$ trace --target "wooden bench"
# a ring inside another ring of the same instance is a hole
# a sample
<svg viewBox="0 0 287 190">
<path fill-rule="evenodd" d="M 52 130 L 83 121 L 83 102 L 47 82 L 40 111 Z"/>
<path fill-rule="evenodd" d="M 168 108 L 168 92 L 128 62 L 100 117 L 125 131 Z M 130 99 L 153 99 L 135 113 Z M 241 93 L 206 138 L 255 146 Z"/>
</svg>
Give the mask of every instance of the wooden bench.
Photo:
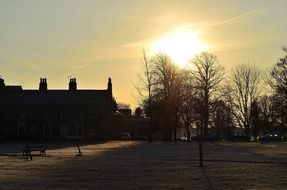
<svg viewBox="0 0 287 190">
<path fill-rule="evenodd" d="M 26 148 L 22 150 L 23 156 L 27 156 L 26 157 L 28 161 L 30 157 L 30 160 L 32 160 L 32 152 L 40 151 L 39 152 L 41 157 L 42 156 L 43 156 L 47 155 L 46 151 L 48 147 L 49 146 L 43 145 L 28 145 L 25 147 Z"/>
</svg>

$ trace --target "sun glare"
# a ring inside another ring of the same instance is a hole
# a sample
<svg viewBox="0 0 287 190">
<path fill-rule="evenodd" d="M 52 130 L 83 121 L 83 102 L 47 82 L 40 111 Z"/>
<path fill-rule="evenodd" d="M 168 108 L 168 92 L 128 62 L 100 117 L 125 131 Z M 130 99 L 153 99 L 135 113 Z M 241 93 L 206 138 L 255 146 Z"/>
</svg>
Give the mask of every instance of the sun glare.
<svg viewBox="0 0 287 190">
<path fill-rule="evenodd" d="M 177 30 L 166 35 L 162 37 L 158 40 L 152 44 L 152 49 L 151 47 L 153 53 L 162 52 L 170 56 L 173 61 L 178 65 L 182 67 L 186 66 L 189 60 L 196 54 L 206 49 L 206 46 L 200 39 L 197 32 L 189 30 L 185 30 L 181 29 L 182 30 Z"/>
</svg>

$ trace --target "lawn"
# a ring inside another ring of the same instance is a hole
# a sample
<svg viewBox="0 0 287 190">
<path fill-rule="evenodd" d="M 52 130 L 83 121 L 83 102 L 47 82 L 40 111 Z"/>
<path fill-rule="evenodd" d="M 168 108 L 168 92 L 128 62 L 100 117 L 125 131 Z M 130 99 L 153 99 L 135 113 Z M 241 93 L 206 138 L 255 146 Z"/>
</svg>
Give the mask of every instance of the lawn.
<svg viewBox="0 0 287 190">
<path fill-rule="evenodd" d="M 20 151 L 24 144 L 0 144 L 0 190 L 6 190 L 21 189 L 25 190 L 40 189 L 57 189 L 61 190 L 80 189 L 121 189 L 125 190 L 132 189 L 232 189 L 287 189 L 287 152 L 286 143 L 270 143 L 266 144 L 248 143 L 213 142 L 205 142 L 203 146 L 204 150 L 204 167 L 200 169 L 198 158 L 198 145 L 194 142 L 156 142 L 150 143 L 144 142 L 122 141 L 114 141 L 103 143 L 81 145 L 83 157 L 76 156 L 77 152 L 77 148 L 73 144 L 69 143 L 64 144 L 54 143 L 49 144 L 48 157 L 34 156 L 33 161 L 28 161 L 21 155 Z"/>
</svg>

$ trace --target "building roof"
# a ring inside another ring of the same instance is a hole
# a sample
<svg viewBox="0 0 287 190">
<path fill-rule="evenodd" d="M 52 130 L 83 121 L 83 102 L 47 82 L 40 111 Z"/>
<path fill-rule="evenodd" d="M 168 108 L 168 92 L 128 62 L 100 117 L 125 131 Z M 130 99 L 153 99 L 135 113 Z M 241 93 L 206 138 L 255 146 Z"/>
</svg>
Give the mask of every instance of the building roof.
<svg viewBox="0 0 287 190">
<path fill-rule="evenodd" d="M 111 105 L 114 102 L 112 94 L 112 85 L 110 77 L 108 80 L 108 88 L 101 90 L 77 90 L 77 85 L 76 78 L 70 78 L 69 86 L 69 90 L 47 90 L 47 78 L 40 78 L 39 90 L 23 90 L 21 86 L 15 86 L 5 85 L 4 80 L 0 77 L 0 103 L 5 104 L 94 104 L 98 104 L 107 103 Z"/>
<path fill-rule="evenodd" d="M 8 88 L 7 90 L 5 89 L 4 93 L 2 93 L 0 101 L 1 103 L 16 104 L 70 104 L 74 103 L 76 104 L 81 103 L 85 104 L 94 103 L 109 102 L 113 99 L 111 93 L 107 90 L 78 90 L 74 91 L 66 90 L 49 90 L 45 91 L 33 90 L 20 90 L 23 88 L 16 90 L 16 87 L 13 91 Z"/>
<path fill-rule="evenodd" d="M 22 86 L 5 86 L 5 91 L 9 91 L 9 92 L 22 90 Z"/>
</svg>

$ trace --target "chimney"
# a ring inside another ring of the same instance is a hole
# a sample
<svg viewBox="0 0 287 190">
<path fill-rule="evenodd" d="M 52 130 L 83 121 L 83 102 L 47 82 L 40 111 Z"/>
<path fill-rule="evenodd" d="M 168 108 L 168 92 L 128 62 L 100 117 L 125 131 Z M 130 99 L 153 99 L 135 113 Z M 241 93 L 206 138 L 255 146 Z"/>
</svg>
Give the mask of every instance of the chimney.
<svg viewBox="0 0 287 190">
<path fill-rule="evenodd" d="M 1 76 L 0 79 L 0 88 L 1 88 L 5 87 L 4 78 L 3 80 Z"/>
<path fill-rule="evenodd" d="M 77 89 L 77 87 L 76 78 L 70 78 L 69 86 L 69 90 L 72 91 L 76 91 Z"/>
<path fill-rule="evenodd" d="M 41 91 L 47 91 L 47 79 L 45 78 L 40 78 L 39 89 Z"/>
<path fill-rule="evenodd" d="M 111 78 L 109 78 L 108 81 L 108 85 L 107 89 L 112 95 L 112 85 Z"/>
</svg>

